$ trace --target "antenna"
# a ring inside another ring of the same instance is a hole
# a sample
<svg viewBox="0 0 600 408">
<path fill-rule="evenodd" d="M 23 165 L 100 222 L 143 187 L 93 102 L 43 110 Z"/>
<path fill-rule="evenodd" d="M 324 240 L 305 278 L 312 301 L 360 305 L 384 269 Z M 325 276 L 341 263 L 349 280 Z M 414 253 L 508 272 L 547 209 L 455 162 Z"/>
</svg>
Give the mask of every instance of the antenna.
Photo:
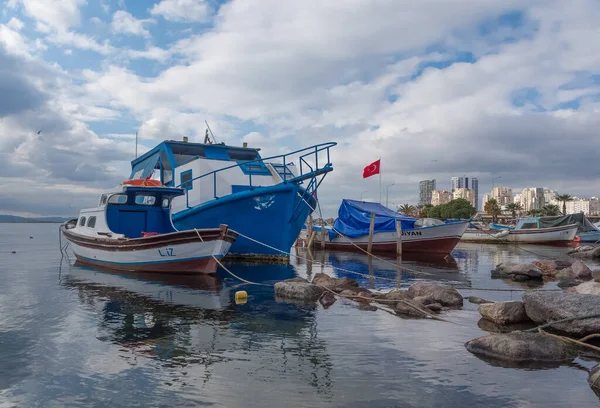
<svg viewBox="0 0 600 408">
<path fill-rule="evenodd" d="M 205 121 L 207 128 L 207 134 L 205 136 L 205 144 L 208 138 L 208 132 L 209 130 L 212 137 L 213 142 L 216 143 L 216 139 L 207 121 L 205 119 Z"/>
</svg>

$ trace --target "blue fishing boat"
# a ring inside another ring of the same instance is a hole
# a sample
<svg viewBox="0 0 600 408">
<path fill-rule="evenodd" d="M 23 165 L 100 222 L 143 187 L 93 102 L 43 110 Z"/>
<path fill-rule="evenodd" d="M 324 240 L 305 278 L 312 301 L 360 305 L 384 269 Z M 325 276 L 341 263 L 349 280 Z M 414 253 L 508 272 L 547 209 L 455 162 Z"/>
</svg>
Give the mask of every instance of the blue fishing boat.
<svg viewBox="0 0 600 408">
<path fill-rule="evenodd" d="M 286 154 L 262 159 L 258 148 L 229 146 L 224 144 L 193 143 L 185 141 L 164 141 L 132 162 L 130 179 L 153 178 L 158 179 L 166 186 L 184 188 L 184 196 L 174 198 L 172 204 L 173 223 L 177 229 L 212 228 L 225 223 L 240 234 L 230 250 L 229 256 L 240 257 L 286 256 L 300 232 L 309 214 L 315 210 L 317 203 L 317 190 L 327 173 L 333 170 L 329 149 L 337 144 L 330 142 L 316 145 Z"/>
</svg>

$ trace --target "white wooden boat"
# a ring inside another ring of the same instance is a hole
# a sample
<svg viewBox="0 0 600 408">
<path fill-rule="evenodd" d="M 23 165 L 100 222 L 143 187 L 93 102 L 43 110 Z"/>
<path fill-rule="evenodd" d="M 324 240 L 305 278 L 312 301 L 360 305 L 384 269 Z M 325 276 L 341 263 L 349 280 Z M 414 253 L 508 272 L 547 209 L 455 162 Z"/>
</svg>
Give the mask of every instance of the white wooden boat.
<svg viewBox="0 0 600 408">
<path fill-rule="evenodd" d="M 61 225 L 61 232 L 69 242 L 70 246 L 78 261 L 85 264 L 123 271 L 139 271 L 181 273 L 215 273 L 217 268 L 217 259 L 224 257 L 237 237 L 237 233 L 222 225 L 218 228 L 181 231 L 176 230 L 172 224 L 170 209 L 172 198 L 183 194 L 183 189 L 165 187 L 151 180 L 131 180 L 132 185 L 127 182 L 113 190 L 102 195 L 96 208 L 81 210 L 79 218 Z"/>
<path fill-rule="evenodd" d="M 461 240 L 467 242 L 506 243 L 541 244 L 553 245 L 570 244 L 575 238 L 578 228 L 578 224 L 573 224 L 561 226 L 544 228 L 539 225 L 539 217 L 522 218 L 514 229 L 507 230 L 489 229 L 468 229 L 463 236 Z"/>
</svg>

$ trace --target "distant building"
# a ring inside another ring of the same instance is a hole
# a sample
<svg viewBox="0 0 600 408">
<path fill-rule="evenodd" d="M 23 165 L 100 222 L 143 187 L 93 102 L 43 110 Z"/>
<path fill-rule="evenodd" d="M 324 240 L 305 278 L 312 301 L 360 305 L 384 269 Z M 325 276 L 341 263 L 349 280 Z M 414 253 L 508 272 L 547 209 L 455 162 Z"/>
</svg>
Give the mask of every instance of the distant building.
<svg viewBox="0 0 600 408">
<path fill-rule="evenodd" d="M 482 210 L 487 202 L 491 199 L 491 195 L 489 194 L 484 194 L 482 198 Z"/>
<path fill-rule="evenodd" d="M 535 191 L 535 195 L 534 208 L 538 210 L 542 209 L 546 203 L 545 204 L 544 189 L 542 188 L 536 188 Z"/>
<path fill-rule="evenodd" d="M 453 199 L 453 195 L 451 192 L 443 190 L 433 190 L 432 193 L 431 200 L 431 204 L 435 206 L 445 204 L 449 202 Z"/>
<path fill-rule="evenodd" d="M 555 190 L 544 188 L 544 200 L 545 204 L 556 205 L 560 205 L 560 204 L 556 199 L 556 198 L 558 194 Z"/>
<path fill-rule="evenodd" d="M 535 188 L 524 188 L 522 192 L 518 195 L 519 197 L 519 201 L 522 207 L 524 212 L 528 212 L 532 210 L 538 210 L 542 208 L 546 203 L 544 191 L 544 188 Z M 517 202 L 516 198 L 514 202 Z"/>
<path fill-rule="evenodd" d="M 459 177 L 451 177 L 451 191 L 452 193 L 458 188 L 462 186 L 459 186 Z"/>
<path fill-rule="evenodd" d="M 457 188 L 453 194 L 453 199 L 456 199 L 461 198 L 465 199 L 473 206 L 475 206 L 475 196 L 473 190 L 465 188 Z"/>
<path fill-rule="evenodd" d="M 595 197 L 590 198 L 590 199 L 574 197 L 572 201 L 566 202 L 566 210 L 567 214 L 571 214 L 583 212 L 586 215 L 598 214 L 600 211 L 600 200 Z"/>
<path fill-rule="evenodd" d="M 512 190 L 505 186 L 499 186 L 493 188 L 492 193 L 492 198 L 496 199 L 500 206 L 504 206 L 513 202 Z"/>
<path fill-rule="evenodd" d="M 431 204 L 432 200 L 432 193 L 436 188 L 436 179 L 430 180 L 424 180 L 419 182 L 419 205 L 424 205 Z"/>
<path fill-rule="evenodd" d="M 478 179 L 476 178 L 471 178 L 471 191 L 472 189 L 475 197 L 475 206 L 474 204 L 475 209 L 479 210 L 479 202 Z"/>
</svg>

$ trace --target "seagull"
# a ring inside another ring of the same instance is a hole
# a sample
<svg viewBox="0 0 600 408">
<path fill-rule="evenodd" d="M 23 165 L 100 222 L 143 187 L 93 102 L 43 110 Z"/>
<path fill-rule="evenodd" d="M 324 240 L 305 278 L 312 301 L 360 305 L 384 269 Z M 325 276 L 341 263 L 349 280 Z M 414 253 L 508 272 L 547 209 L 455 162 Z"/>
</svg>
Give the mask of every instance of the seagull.
<svg viewBox="0 0 600 408">
<path fill-rule="evenodd" d="M 36 133 L 39 135 L 42 131 L 40 130 Z"/>
</svg>

